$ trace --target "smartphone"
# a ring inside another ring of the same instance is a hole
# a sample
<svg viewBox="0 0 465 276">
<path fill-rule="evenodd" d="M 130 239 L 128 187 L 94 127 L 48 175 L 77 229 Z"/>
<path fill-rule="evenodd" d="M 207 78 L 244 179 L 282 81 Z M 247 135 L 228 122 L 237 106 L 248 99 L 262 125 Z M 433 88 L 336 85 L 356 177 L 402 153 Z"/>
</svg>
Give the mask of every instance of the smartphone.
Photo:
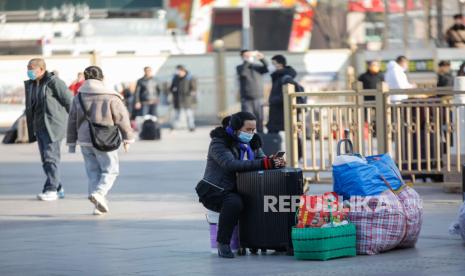
<svg viewBox="0 0 465 276">
<path fill-rule="evenodd" d="M 284 156 L 285 152 L 283 151 L 279 151 L 273 156 L 275 157 L 282 158 Z"/>
</svg>

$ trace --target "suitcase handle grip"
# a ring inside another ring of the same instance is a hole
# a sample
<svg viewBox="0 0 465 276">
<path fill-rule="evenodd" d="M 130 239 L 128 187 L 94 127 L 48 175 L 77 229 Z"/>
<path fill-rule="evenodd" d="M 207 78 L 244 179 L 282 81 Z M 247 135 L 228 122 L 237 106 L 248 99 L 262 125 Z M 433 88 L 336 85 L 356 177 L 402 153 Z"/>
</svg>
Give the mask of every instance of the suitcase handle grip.
<svg viewBox="0 0 465 276">
<path fill-rule="evenodd" d="M 340 140 L 337 145 L 337 154 L 338 156 L 341 155 L 341 148 L 342 144 L 345 144 L 346 147 L 345 148 L 346 155 L 353 155 L 353 145 L 350 139 L 346 138 L 341 140 Z"/>
</svg>

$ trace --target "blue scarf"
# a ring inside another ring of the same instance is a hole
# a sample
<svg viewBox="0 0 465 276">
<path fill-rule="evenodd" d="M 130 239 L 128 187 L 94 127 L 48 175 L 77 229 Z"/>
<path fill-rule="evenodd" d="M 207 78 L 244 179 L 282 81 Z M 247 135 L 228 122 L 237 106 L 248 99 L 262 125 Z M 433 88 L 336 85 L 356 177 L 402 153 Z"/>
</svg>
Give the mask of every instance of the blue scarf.
<svg viewBox="0 0 465 276">
<path fill-rule="evenodd" d="M 239 143 L 240 155 L 240 160 L 243 160 L 246 153 L 247 153 L 247 159 L 249 160 L 253 160 L 255 159 L 255 155 L 249 143 L 244 143 L 240 141 L 234 133 L 234 131 L 229 125 L 226 129 L 227 134 L 231 137 L 237 142 Z"/>
</svg>

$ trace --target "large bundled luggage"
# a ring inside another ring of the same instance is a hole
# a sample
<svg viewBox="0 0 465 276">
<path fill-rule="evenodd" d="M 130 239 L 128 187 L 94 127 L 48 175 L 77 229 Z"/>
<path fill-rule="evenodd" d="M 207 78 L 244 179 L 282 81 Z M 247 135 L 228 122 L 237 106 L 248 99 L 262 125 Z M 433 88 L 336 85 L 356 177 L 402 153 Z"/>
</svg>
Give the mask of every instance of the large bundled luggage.
<svg viewBox="0 0 465 276">
<path fill-rule="evenodd" d="M 303 175 L 301 169 L 287 168 L 274 170 L 258 171 L 239 173 L 237 177 L 237 189 L 243 200 L 244 208 L 239 220 L 239 227 L 240 243 L 242 248 L 249 248 L 253 252 L 257 252 L 258 248 L 264 250 L 268 249 L 282 251 L 292 252 L 291 230 L 295 222 L 295 210 L 291 209 L 292 196 L 300 196 L 303 192 Z M 279 196 L 283 197 L 289 204 L 285 206 L 288 210 L 279 210 Z M 274 205 L 269 205 L 270 208 L 265 211 L 265 204 L 272 202 L 273 198 L 276 200 Z"/>
<path fill-rule="evenodd" d="M 387 154 L 365 157 L 353 153 L 351 144 L 349 140 L 345 139 L 339 142 L 338 154 L 333 165 L 334 191 L 345 196 L 343 197 L 350 202 L 349 218 L 357 227 L 357 253 L 372 255 L 387 251 L 396 248 L 406 248 L 415 246 L 419 236 L 423 219 L 423 211 L 422 200 L 415 190 L 405 185 L 398 169 L 391 157 Z M 349 143 L 349 150 L 345 155 L 341 155 L 339 150 L 342 143 Z"/>
</svg>

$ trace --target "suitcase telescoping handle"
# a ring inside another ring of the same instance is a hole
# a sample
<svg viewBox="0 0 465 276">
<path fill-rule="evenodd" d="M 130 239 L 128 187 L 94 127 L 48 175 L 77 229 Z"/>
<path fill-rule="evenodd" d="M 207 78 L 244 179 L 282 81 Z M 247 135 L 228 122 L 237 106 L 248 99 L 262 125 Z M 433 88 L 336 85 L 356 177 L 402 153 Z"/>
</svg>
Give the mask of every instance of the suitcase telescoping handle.
<svg viewBox="0 0 465 276">
<path fill-rule="evenodd" d="M 345 154 L 348 155 L 353 155 L 353 145 L 350 139 L 346 138 L 339 141 L 337 147 L 337 154 L 338 156 L 341 155 L 341 147 L 344 143 L 346 145 L 345 150 Z"/>
</svg>

